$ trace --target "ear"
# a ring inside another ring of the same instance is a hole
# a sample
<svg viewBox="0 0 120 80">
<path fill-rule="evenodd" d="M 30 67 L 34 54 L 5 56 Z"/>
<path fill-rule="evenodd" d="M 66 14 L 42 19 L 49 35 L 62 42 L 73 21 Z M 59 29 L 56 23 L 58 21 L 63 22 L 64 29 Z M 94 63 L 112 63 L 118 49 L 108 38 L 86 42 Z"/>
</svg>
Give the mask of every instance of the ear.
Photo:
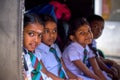
<svg viewBox="0 0 120 80">
<path fill-rule="evenodd" d="M 73 41 L 75 41 L 75 37 L 72 35 L 70 35 L 70 39 Z"/>
</svg>

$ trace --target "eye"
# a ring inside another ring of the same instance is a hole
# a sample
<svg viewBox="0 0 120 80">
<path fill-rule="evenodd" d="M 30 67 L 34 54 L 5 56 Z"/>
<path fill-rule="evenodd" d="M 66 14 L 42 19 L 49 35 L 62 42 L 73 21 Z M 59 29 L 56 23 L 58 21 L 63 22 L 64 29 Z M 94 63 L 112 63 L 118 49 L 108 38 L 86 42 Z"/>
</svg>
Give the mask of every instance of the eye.
<svg viewBox="0 0 120 80">
<path fill-rule="evenodd" d="M 49 31 L 50 30 L 46 29 L 45 28 L 44 33 L 49 33 Z"/>
<path fill-rule="evenodd" d="M 85 35 L 85 32 L 80 32 L 80 35 Z"/>
<path fill-rule="evenodd" d="M 38 34 L 38 37 L 42 38 L 42 34 Z"/>
<path fill-rule="evenodd" d="M 56 29 L 51 32 L 55 33 L 57 32 L 57 29 Z"/>
<path fill-rule="evenodd" d="M 96 25 L 92 27 L 94 28 L 92 29 L 97 29 L 99 27 Z"/>
<path fill-rule="evenodd" d="M 34 36 L 34 32 L 28 32 L 29 36 L 33 37 Z"/>
</svg>

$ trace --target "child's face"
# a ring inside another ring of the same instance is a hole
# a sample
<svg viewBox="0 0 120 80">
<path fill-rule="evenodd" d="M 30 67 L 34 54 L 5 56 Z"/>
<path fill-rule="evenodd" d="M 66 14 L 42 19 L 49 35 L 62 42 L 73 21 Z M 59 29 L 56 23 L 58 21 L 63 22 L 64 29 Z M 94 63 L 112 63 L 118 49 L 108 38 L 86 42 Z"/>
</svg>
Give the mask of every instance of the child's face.
<svg viewBox="0 0 120 80">
<path fill-rule="evenodd" d="M 57 24 L 54 22 L 49 21 L 45 24 L 44 33 L 42 38 L 42 42 L 49 46 L 51 46 L 55 41 L 57 37 Z"/>
<path fill-rule="evenodd" d="M 89 26 L 88 25 L 84 25 L 80 27 L 79 27 L 77 31 L 76 30 L 75 35 L 71 36 L 72 40 L 79 43 L 80 44 L 84 47 L 88 44 L 90 44 L 92 41 L 93 35 Z"/>
<path fill-rule="evenodd" d="M 43 31 L 43 25 L 41 25 L 38 23 L 32 23 L 34 24 L 29 24 L 24 28 L 23 37 L 24 37 L 23 40 L 23 44 L 25 48 L 32 52 L 33 51 L 34 51 L 36 47 L 40 44 Z"/>
<path fill-rule="evenodd" d="M 90 24 L 91 26 L 91 30 L 93 34 L 94 39 L 96 39 L 100 37 L 104 28 L 104 22 L 100 21 L 94 21 Z"/>
</svg>

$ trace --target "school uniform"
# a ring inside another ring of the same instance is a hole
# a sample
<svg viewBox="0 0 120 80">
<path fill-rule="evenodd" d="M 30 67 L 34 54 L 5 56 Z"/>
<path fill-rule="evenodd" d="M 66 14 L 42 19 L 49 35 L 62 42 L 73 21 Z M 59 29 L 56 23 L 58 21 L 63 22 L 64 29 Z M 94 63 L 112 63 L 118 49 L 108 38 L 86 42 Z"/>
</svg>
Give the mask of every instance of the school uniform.
<svg viewBox="0 0 120 80">
<path fill-rule="evenodd" d="M 28 70 L 25 70 L 25 72 L 27 76 L 28 80 L 32 80 L 31 75 L 32 70 L 34 70 L 33 66 L 32 65 L 31 58 L 30 60 L 30 55 L 28 54 L 28 50 L 25 51 L 27 52 L 23 52 L 23 55 L 25 59 L 27 65 L 26 66 Z M 36 56 L 38 59 L 39 62 L 41 59 L 41 53 L 38 52 L 40 51 L 35 50 L 34 54 L 33 52 L 34 56 Z M 48 78 L 46 74 L 44 74 L 41 70 L 40 72 L 42 76 L 43 80 L 52 80 L 49 76 Z"/>
<path fill-rule="evenodd" d="M 97 43 L 93 38 L 92 43 L 92 47 L 97 48 L 97 44 L 96 46 Z"/>
<path fill-rule="evenodd" d="M 95 48 L 97 51 L 97 43 L 94 38 L 92 41 L 92 48 Z M 102 72 L 107 79 L 108 80 L 112 80 L 107 74 L 105 71 L 102 71 Z M 100 57 L 99 52 L 98 54 L 98 50 L 96 53 L 96 57 Z M 109 67 L 108 64 L 107 66 Z"/>
<path fill-rule="evenodd" d="M 89 78 L 86 76 L 84 74 L 79 68 L 74 65 L 72 61 L 79 60 L 83 61 L 84 57 L 84 53 L 82 52 L 84 52 L 84 48 L 79 44 L 77 42 L 73 42 L 67 47 L 66 48 L 64 51 L 62 56 L 66 66 L 72 73 L 79 77 L 83 78 L 85 80 L 95 80 L 91 78 Z M 88 67 L 90 67 L 89 63 L 87 59 L 90 58 L 95 57 L 95 56 L 89 48 L 90 47 L 86 46 L 87 52 L 88 50 L 87 57 L 85 63 Z"/>
<path fill-rule="evenodd" d="M 47 44 L 41 43 L 37 48 L 37 50 L 39 50 L 42 56 L 42 58 L 41 58 L 43 63 L 47 70 L 57 76 L 59 76 L 58 72 L 59 74 L 59 66 L 60 66 L 57 60 L 56 59 L 56 58 L 52 52 L 50 52 L 50 48 L 51 47 L 55 49 L 57 53 L 57 55 L 60 59 L 61 57 L 61 52 L 59 48 L 56 44 L 52 44 L 49 48 L 49 46 L 45 45 Z M 62 69 L 64 72 L 66 77 L 67 77 L 64 69 L 63 70 L 63 66 Z"/>
</svg>

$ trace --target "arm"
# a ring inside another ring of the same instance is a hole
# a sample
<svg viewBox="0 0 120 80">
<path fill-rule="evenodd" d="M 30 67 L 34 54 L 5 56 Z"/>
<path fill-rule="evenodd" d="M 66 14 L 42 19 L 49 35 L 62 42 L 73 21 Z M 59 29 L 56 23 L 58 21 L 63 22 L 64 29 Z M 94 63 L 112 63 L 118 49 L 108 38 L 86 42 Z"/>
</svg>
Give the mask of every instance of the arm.
<svg viewBox="0 0 120 80">
<path fill-rule="evenodd" d="M 98 64 L 100 68 L 108 73 L 109 73 L 113 75 L 113 73 L 111 69 L 107 67 L 105 63 L 98 57 L 96 59 Z"/>
<path fill-rule="evenodd" d="M 114 64 L 116 64 L 116 62 L 112 60 L 108 59 L 105 59 L 101 57 L 99 58 L 106 64 L 108 64 L 112 66 Z"/>
<path fill-rule="evenodd" d="M 22 72 L 24 80 L 28 80 L 28 78 L 24 70 L 23 69 L 23 74 Z"/>
<path fill-rule="evenodd" d="M 96 61 L 95 57 L 93 57 L 89 59 L 91 65 L 95 74 L 102 80 L 106 80 L 106 79 L 99 67 Z"/>
<path fill-rule="evenodd" d="M 114 79 L 118 77 L 118 73 L 116 69 L 114 67 L 108 68 L 104 62 L 106 60 L 102 61 L 104 60 L 100 60 L 102 59 L 98 57 L 97 60 L 98 63 L 101 69 L 105 71 L 111 75 L 112 75 L 112 76 Z M 108 59 L 106 62 L 109 61 Z M 103 57 L 103 59 L 104 59 L 104 58 Z M 110 59 L 110 61 L 111 61 L 111 60 Z"/>
<path fill-rule="evenodd" d="M 60 58 L 61 60 L 61 64 L 62 62 L 63 67 L 69 78 L 70 79 L 82 80 L 83 79 L 79 78 L 67 69 L 67 67 L 66 67 L 64 62 L 62 58 Z"/>
<path fill-rule="evenodd" d="M 91 72 L 83 62 L 79 60 L 76 60 L 72 62 L 75 64 L 82 72 L 83 70 L 83 73 L 87 75 L 87 76 L 96 80 L 100 80 L 95 74 Z"/>
<path fill-rule="evenodd" d="M 42 70 L 41 71 L 49 77 L 50 77 L 54 80 L 65 80 L 63 79 L 62 79 L 54 75 L 48 71 L 47 70 L 41 60 L 40 62 L 42 65 Z"/>
</svg>

